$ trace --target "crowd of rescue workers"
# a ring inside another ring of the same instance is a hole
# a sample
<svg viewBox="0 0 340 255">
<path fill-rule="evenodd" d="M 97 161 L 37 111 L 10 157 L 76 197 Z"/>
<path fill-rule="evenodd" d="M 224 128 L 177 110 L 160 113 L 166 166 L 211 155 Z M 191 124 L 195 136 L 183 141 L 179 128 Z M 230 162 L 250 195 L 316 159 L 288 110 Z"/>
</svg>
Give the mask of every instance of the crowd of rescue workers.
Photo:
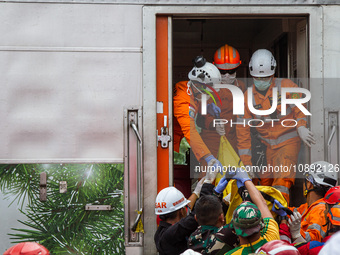
<svg viewBox="0 0 340 255">
<path fill-rule="evenodd" d="M 197 56 L 194 60 L 194 66 L 188 75 L 189 80 L 179 82 L 175 85 L 173 98 L 174 108 L 174 150 L 178 152 L 181 139 L 185 137 L 199 165 L 198 169 L 208 169 L 201 172 L 193 187 L 191 196 L 187 199 L 180 190 L 173 186 L 162 189 L 156 197 L 155 210 L 158 221 L 158 227 L 154 237 L 155 244 L 160 255 L 193 254 L 229 255 L 260 254 L 282 255 L 309 254 L 340 254 L 340 231 L 340 191 L 340 186 L 337 186 L 337 167 L 325 161 L 312 162 L 303 174 L 303 194 L 306 202 L 298 207 L 290 207 L 291 197 L 290 191 L 297 177 L 296 172 L 300 147 L 305 146 L 311 147 L 316 143 L 314 135 L 307 127 L 307 116 L 295 105 L 290 105 L 285 114 L 281 113 L 280 88 L 298 88 L 298 85 L 289 79 L 274 77 L 277 63 L 273 55 L 268 49 L 258 49 L 253 53 L 249 62 L 249 72 L 252 78 L 251 90 L 240 80 L 236 78 L 236 72 L 241 64 L 239 52 L 233 47 L 227 44 L 216 50 L 212 64 L 202 56 Z M 255 151 L 254 140 L 264 152 L 266 169 L 278 167 L 291 170 L 277 172 L 265 171 L 261 173 L 248 170 L 254 166 Z M 245 115 L 233 115 L 233 93 L 220 84 L 234 85 L 244 93 Z M 257 126 L 216 124 L 216 119 L 230 120 L 236 124 L 253 119 L 277 121 L 262 121 Z M 248 92 L 252 92 L 253 109 L 265 111 L 271 109 L 270 114 L 259 116 L 251 112 L 247 103 Z M 303 97 L 300 93 L 288 93 L 285 98 L 296 99 Z M 277 105 L 273 105 L 273 88 L 277 88 L 278 98 Z M 287 121 L 285 126 L 280 125 L 281 121 Z M 202 107 L 203 102 L 207 108 Z"/>
<path fill-rule="evenodd" d="M 249 62 L 249 71 L 252 78 L 252 89 L 247 91 L 245 83 L 236 78 L 236 72 L 241 64 L 239 52 L 233 47 L 226 44 L 215 51 L 213 63 L 209 63 L 202 55 L 195 58 L 193 67 L 188 76 L 189 80 L 176 83 L 174 91 L 174 150 L 179 151 L 181 139 L 185 137 L 199 165 L 208 170 L 202 171 L 193 186 L 191 196 L 187 199 L 180 190 L 173 186 L 164 188 L 157 194 L 155 206 L 158 226 L 154 239 L 157 250 L 160 255 L 188 255 L 192 254 L 231 255 L 260 254 L 277 255 L 340 254 L 340 204 L 340 188 L 337 184 L 339 165 L 332 165 L 328 162 L 322 161 L 312 162 L 303 176 L 303 192 L 306 202 L 298 207 L 290 207 L 290 190 L 296 179 L 296 168 L 301 145 L 310 147 L 316 143 L 313 133 L 307 128 L 307 118 L 300 108 L 291 104 L 284 115 L 281 111 L 280 93 L 275 106 L 273 102 L 273 88 L 277 88 L 277 94 L 284 88 L 295 88 L 299 86 L 289 79 L 275 78 L 276 61 L 270 50 L 260 49 L 253 53 Z M 7 250 L 3 255 L 32 254 L 49 255 L 49 251 L 39 243 L 25 242 L 15 245 Z M 233 115 L 233 96 L 230 90 L 220 84 L 234 85 L 244 93 L 245 110 L 243 115 Z M 291 170 L 278 172 L 264 171 L 260 174 L 256 171 L 248 171 L 253 166 L 261 167 L 254 148 L 260 148 L 265 156 L 265 165 L 268 169 L 278 167 Z M 214 119 L 223 119 L 238 123 L 255 119 L 262 120 L 257 126 L 215 124 Z M 247 97 L 252 91 L 253 109 L 265 111 L 271 109 L 270 114 L 258 116 L 250 112 Z M 286 98 L 297 99 L 303 96 L 298 93 L 287 93 Z M 206 109 L 201 106 L 206 103 Z M 202 109 L 207 111 L 202 115 Z M 284 120 L 286 125 L 280 125 Z"/>
</svg>

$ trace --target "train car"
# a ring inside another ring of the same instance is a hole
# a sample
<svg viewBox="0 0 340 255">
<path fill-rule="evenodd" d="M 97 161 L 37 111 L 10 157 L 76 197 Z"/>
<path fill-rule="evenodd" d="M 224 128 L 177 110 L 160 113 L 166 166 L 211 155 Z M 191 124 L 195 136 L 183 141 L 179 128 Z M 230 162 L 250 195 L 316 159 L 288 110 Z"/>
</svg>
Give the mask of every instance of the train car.
<svg viewBox="0 0 340 255">
<path fill-rule="evenodd" d="M 276 76 L 290 78 L 301 87 L 310 90 L 308 125 L 318 142 L 310 148 L 302 146 L 299 155 L 299 165 L 303 166 L 319 160 L 325 160 L 333 164 L 335 170 L 339 168 L 340 152 L 339 123 L 340 99 L 340 4 L 335 0 L 247 0 L 243 1 L 229 0 L 73 0 L 33 0 L 25 1 L 7 0 L 0 2 L 0 62 L 1 78 L 0 108 L 1 130 L 0 134 L 1 192 L 0 208 L 1 216 L 0 253 L 12 245 L 11 241 L 26 240 L 41 241 L 62 254 L 157 254 L 153 238 L 157 227 L 154 205 L 157 192 L 170 185 L 177 185 L 186 195 L 190 190 L 192 179 L 188 174 L 188 164 L 175 162 L 173 142 L 173 88 L 176 81 L 187 80 L 194 56 L 202 55 L 210 62 L 217 47 L 228 44 L 238 48 L 242 61 L 237 76 L 246 80 L 249 76 L 248 64 L 252 53 L 259 48 L 266 48 L 273 52 L 278 64 Z M 66 204 L 53 205 L 55 214 L 75 212 L 65 217 L 64 224 L 52 223 L 53 214 L 39 223 L 35 215 L 47 215 L 45 210 L 35 212 L 32 208 L 46 207 L 64 197 L 69 195 Z M 121 186 L 106 186 L 112 171 L 121 171 L 124 182 Z M 292 190 L 295 205 L 302 203 L 301 181 L 297 180 L 296 186 Z M 107 175 L 100 175 L 97 182 L 90 177 L 98 166 L 109 169 Z M 79 191 L 89 183 L 93 185 L 88 194 Z M 115 228 L 120 230 L 119 234 L 104 235 Z M 107 200 L 112 204 L 105 204 L 107 196 L 120 198 L 116 200 Z M 112 224 L 110 214 L 121 219 Z M 24 229 L 25 239 L 20 239 L 20 229 Z M 102 216 L 107 225 L 98 226 Z M 83 167 L 84 174 L 79 174 L 79 166 Z M 78 174 L 70 177 L 67 172 L 73 172 Z M 109 190 L 107 194 L 102 194 L 101 189 Z M 97 192 L 100 198 L 90 197 Z M 28 179 L 20 178 L 26 173 Z M 34 185 L 29 183 L 35 177 Z"/>
</svg>

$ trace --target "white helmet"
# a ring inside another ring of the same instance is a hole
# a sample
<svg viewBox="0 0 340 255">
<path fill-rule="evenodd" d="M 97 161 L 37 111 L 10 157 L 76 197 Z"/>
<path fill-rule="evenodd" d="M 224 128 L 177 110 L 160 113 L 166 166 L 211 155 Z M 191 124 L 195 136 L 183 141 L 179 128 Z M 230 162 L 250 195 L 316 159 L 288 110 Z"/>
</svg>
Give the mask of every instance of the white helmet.
<svg viewBox="0 0 340 255">
<path fill-rule="evenodd" d="M 218 69 L 215 65 L 211 63 L 206 61 L 206 59 L 202 56 L 197 56 L 194 61 L 194 65 L 195 65 L 188 75 L 189 80 L 200 83 L 201 84 L 209 84 L 207 85 L 220 84 L 221 82 L 221 75 Z"/>
<path fill-rule="evenodd" d="M 314 186 L 318 186 L 319 185 L 333 187 L 336 185 L 338 176 L 337 177 L 337 172 L 333 169 L 331 164 L 325 161 L 318 161 L 311 164 L 310 169 L 311 170 L 307 176 L 306 179 L 311 182 Z"/>
<path fill-rule="evenodd" d="M 158 215 L 162 215 L 170 213 L 180 209 L 187 205 L 187 204 L 191 202 L 185 198 L 182 192 L 181 192 L 177 189 L 174 187 L 169 187 L 162 189 L 158 194 L 156 198 L 155 207 L 155 214 Z"/>
<path fill-rule="evenodd" d="M 273 75 L 275 72 L 276 65 L 276 61 L 274 57 L 271 52 L 265 49 L 260 49 L 256 51 L 255 51 L 252 56 L 249 63 L 249 68 L 251 76 L 256 77 L 267 77 Z"/>
</svg>

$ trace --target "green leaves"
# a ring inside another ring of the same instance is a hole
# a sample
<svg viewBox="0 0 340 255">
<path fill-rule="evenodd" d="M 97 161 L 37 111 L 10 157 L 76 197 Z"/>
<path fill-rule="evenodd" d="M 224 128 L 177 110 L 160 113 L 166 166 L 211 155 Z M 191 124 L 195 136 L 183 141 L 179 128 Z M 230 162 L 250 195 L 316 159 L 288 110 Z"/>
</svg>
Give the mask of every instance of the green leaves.
<svg viewBox="0 0 340 255">
<path fill-rule="evenodd" d="M 16 201 L 22 205 L 27 197 L 28 203 L 27 208 L 22 208 L 21 212 L 27 217 L 27 221 L 19 221 L 27 228 L 13 229 L 14 233 L 10 233 L 11 238 L 17 242 L 28 241 L 37 241 L 49 249 L 54 254 L 124 254 L 124 215 L 123 192 L 124 182 L 123 177 L 124 165 L 102 164 L 89 165 L 81 164 L 29 164 L 25 165 L 0 165 L 0 190 L 6 194 L 16 194 Z M 39 197 L 40 172 L 47 172 L 47 202 L 40 202 Z M 86 204 L 112 205 L 112 211 L 85 211 Z M 59 181 L 67 181 L 67 193 L 59 193 Z"/>
</svg>

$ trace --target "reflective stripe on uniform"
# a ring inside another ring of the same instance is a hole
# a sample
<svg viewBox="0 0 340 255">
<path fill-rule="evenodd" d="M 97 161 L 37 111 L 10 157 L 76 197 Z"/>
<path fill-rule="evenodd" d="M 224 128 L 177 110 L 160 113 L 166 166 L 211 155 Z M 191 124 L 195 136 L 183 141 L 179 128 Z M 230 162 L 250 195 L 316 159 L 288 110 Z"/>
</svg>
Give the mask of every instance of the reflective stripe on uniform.
<svg viewBox="0 0 340 255">
<path fill-rule="evenodd" d="M 340 205 L 339 204 L 335 204 L 337 205 L 332 206 L 329 211 L 328 213 L 329 213 L 332 219 L 333 220 L 339 222 L 340 222 L 340 217 L 337 217 L 333 215 L 333 209 L 336 209 L 338 211 L 340 209 Z"/>
<path fill-rule="evenodd" d="M 238 151 L 240 156 L 243 155 L 247 155 L 252 156 L 251 149 L 239 149 Z"/>
<path fill-rule="evenodd" d="M 277 78 L 275 80 L 275 85 L 278 89 L 280 96 L 281 94 L 281 84 L 282 80 L 283 79 Z"/>
<path fill-rule="evenodd" d="M 236 120 L 238 121 L 242 121 L 243 122 L 244 121 L 248 121 L 253 119 L 249 118 L 245 118 L 241 116 L 238 116 Z"/>
<path fill-rule="evenodd" d="M 306 242 L 310 242 L 311 240 L 310 234 L 307 232 L 305 232 L 305 238 Z"/>
<path fill-rule="evenodd" d="M 286 110 L 286 115 L 285 115 L 278 114 L 277 118 L 278 116 L 278 119 L 282 119 L 281 118 L 286 116 L 290 114 L 292 111 L 290 106 L 288 105 L 289 106 Z"/>
<path fill-rule="evenodd" d="M 241 122 L 244 123 L 245 126 L 249 120 L 253 120 L 252 119 L 246 118 L 237 118 L 236 122 L 237 120 L 237 123 L 241 123 Z M 231 122 L 234 124 L 237 124 L 235 122 Z"/>
<path fill-rule="evenodd" d="M 282 79 L 276 78 L 275 81 L 275 86 L 278 90 L 278 97 L 281 97 L 281 85 Z M 286 110 L 286 115 L 277 114 L 277 118 L 280 119 L 290 114 L 291 114 L 292 110 L 291 107 L 292 109 L 291 105 L 288 104 L 287 106 L 288 106 Z M 255 115 L 255 118 L 259 119 L 264 120 L 270 116 L 266 115 L 268 116 L 259 115 Z M 253 92 L 252 98 L 253 102 L 253 103 L 254 108 L 257 104 L 256 103 L 255 97 Z M 299 121 L 300 119 L 296 120 Z"/>
<path fill-rule="evenodd" d="M 307 118 L 303 117 L 305 118 L 300 118 L 296 119 L 297 122 L 301 120 L 307 121 Z"/>
<path fill-rule="evenodd" d="M 278 137 L 277 139 L 269 139 L 262 137 L 259 133 L 259 138 L 266 142 L 270 145 L 279 145 L 279 144 L 284 142 L 292 138 L 297 137 L 298 137 L 298 134 L 296 130 L 290 132 Z"/>
<path fill-rule="evenodd" d="M 275 185 L 272 187 L 278 190 L 282 193 L 289 194 L 289 188 L 288 188 L 284 186 L 279 185 Z"/>
<path fill-rule="evenodd" d="M 309 225 L 307 229 L 312 229 L 310 230 L 314 229 L 319 231 L 322 238 L 323 238 L 327 235 L 326 234 L 322 229 L 322 228 L 319 224 L 315 223 L 310 225 Z"/>
<path fill-rule="evenodd" d="M 338 217 L 331 215 L 333 221 L 334 220 L 340 222 L 340 217 Z"/>
<path fill-rule="evenodd" d="M 290 243 L 293 241 L 287 236 L 285 235 L 280 235 L 280 240 L 287 241 Z"/>
</svg>

